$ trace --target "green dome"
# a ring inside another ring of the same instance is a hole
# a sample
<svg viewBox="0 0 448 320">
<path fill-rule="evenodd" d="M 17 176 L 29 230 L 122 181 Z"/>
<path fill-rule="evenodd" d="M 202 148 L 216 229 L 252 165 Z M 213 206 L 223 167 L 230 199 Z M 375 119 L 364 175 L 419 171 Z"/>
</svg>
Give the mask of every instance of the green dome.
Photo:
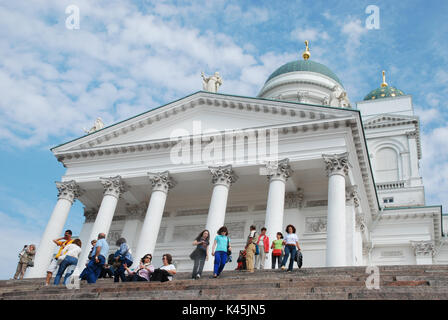
<svg viewBox="0 0 448 320">
<path fill-rule="evenodd" d="M 371 91 L 364 99 L 364 101 L 369 100 L 374 100 L 383 98 L 401 96 L 405 95 L 402 91 L 392 86 L 386 86 L 384 87 L 380 87 L 376 89 Z"/>
<path fill-rule="evenodd" d="M 266 81 L 267 82 L 272 79 L 282 74 L 299 71 L 303 71 L 319 73 L 331 78 L 337 82 L 343 87 L 342 83 L 336 75 L 329 68 L 322 64 L 309 60 L 296 60 L 285 64 L 272 73 Z"/>
</svg>

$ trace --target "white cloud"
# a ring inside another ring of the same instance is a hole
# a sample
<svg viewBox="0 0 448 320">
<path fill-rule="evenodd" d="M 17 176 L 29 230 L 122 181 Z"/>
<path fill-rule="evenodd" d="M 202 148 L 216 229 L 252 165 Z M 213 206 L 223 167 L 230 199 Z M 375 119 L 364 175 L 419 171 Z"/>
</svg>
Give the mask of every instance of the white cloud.
<svg viewBox="0 0 448 320">
<path fill-rule="evenodd" d="M 348 37 L 348 39 L 346 48 L 350 48 L 350 51 L 359 47 L 361 43 L 361 37 L 366 34 L 368 30 L 362 24 L 361 20 L 359 19 L 355 19 L 347 22 L 342 26 L 341 32 Z"/>
<path fill-rule="evenodd" d="M 249 95 L 259 90 L 260 82 L 248 77 L 247 69 L 259 70 L 258 74 L 268 75 L 267 66 L 246 50 L 253 48 L 250 43 L 238 44 L 226 34 L 209 30 L 204 32 L 180 23 L 177 15 L 192 11 L 199 5 L 191 4 L 177 8 L 167 4 L 155 4 L 155 11 L 163 16 L 157 16 L 150 10 L 146 13 L 139 12 L 132 4 L 118 1 L 110 1 L 106 11 L 100 2 L 78 1 L 81 17 L 80 30 L 66 30 L 65 25 L 65 4 L 54 0 L 47 3 L 35 1 L 32 6 L 41 6 L 35 11 L 25 4 L 0 8 L 0 17 L 4 25 L 0 33 L 8 41 L 0 43 L 0 60 L 5 62 L 0 67 L 0 91 L 2 95 L 0 102 L 0 140 L 23 147 L 44 144 L 52 137 L 58 137 L 58 141 L 82 135 L 84 128 L 90 127 L 95 118 L 99 116 L 109 125 L 132 114 L 133 109 L 139 112 L 150 109 L 158 105 L 202 89 L 200 71 L 210 73 L 218 71 L 224 76 L 223 90 L 236 89 L 233 93 Z M 244 10 L 238 6 L 221 1 L 215 4 L 204 4 L 206 10 L 214 10 L 216 6 L 226 9 L 231 19 L 243 19 L 245 24 L 259 23 L 267 20 L 269 16 L 265 9 L 250 7 Z M 44 17 L 57 18 L 57 23 L 49 23 Z M 43 9 L 52 4 L 56 5 L 51 9 Z M 17 21 L 28 21 L 18 25 Z"/>
<path fill-rule="evenodd" d="M 445 211 L 448 206 L 448 200 L 446 196 L 448 193 L 448 171 L 448 154 L 443 151 L 448 149 L 448 127 L 444 126 L 422 133 L 422 152 L 423 158 L 421 162 L 423 180 L 427 197 L 426 201 L 428 205 L 435 204 L 442 204 Z"/>
<path fill-rule="evenodd" d="M 291 32 L 291 38 L 295 40 L 303 41 L 307 40 L 311 41 L 315 41 L 319 39 L 325 40 L 329 40 L 330 38 L 327 32 L 319 30 L 315 28 L 304 28 L 298 27 Z"/>
</svg>

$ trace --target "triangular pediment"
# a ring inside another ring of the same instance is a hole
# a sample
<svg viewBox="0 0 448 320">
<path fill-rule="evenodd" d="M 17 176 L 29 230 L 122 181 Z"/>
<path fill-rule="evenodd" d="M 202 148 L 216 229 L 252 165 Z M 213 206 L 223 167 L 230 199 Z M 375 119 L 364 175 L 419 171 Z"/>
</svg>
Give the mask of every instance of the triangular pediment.
<svg viewBox="0 0 448 320">
<path fill-rule="evenodd" d="M 199 92 L 110 126 L 52 149 L 54 153 L 88 149 L 93 148 L 125 145 L 150 141 L 163 141 L 174 137 L 195 135 L 203 133 L 220 132 L 232 130 L 241 130 L 275 126 L 295 122 L 314 122 L 346 117 L 353 114 L 353 110 L 331 108 L 281 101 L 242 97 L 204 92 Z"/>
<path fill-rule="evenodd" d="M 377 116 L 371 117 L 363 121 L 364 128 L 376 128 L 390 126 L 397 126 L 401 125 L 412 124 L 412 123 L 416 124 L 418 121 L 417 117 L 412 116 L 408 116 L 389 114 L 382 114 Z"/>
</svg>

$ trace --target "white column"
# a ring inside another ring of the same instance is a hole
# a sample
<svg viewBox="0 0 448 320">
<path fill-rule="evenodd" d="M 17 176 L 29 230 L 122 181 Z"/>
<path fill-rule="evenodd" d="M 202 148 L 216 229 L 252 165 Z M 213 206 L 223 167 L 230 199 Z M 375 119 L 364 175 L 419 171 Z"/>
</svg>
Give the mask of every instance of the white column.
<svg viewBox="0 0 448 320">
<path fill-rule="evenodd" d="M 165 206 L 168 191 L 175 186 L 176 182 L 171 178 L 168 171 L 160 173 L 149 173 L 149 177 L 152 184 L 152 192 L 146 214 L 140 234 L 140 237 L 137 243 L 137 248 L 134 257 L 138 259 L 142 258 L 145 254 L 149 253 L 154 256 L 155 247 Z"/>
<path fill-rule="evenodd" d="M 327 172 L 329 177 L 328 194 L 327 232 L 326 261 L 326 266 L 330 267 L 341 266 L 346 266 L 346 235 L 345 184 L 345 177 L 348 172 L 348 153 L 337 155 L 323 155 L 326 165 Z"/>
<path fill-rule="evenodd" d="M 213 190 L 205 229 L 209 230 L 210 234 L 210 238 L 209 257 L 204 266 L 204 270 L 209 271 L 213 270 L 214 258 L 211 254 L 211 251 L 214 239 L 220 227 L 224 226 L 227 202 L 230 185 L 235 182 L 238 178 L 233 171 L 231 165 L 226 165 L 228 166 L 209 167 L 212 175 Z"/>
<path fill-rule="evenodd" d="M 128 245 L 131 250 L 133 256 L 136 249 L 137 241 L 137 234 L 139 225 L 142 223 L 142 219 L 145 215 L 147 207 L 146 203 L 139 204 L 130 206 L 126 208 L 127 214 L 124 226 L 122 232 L 121 237 L 125 238 Z M 134 261 L 138 261 L 135 258 L 134 256 Z"/>
<path fill-rule="evenodd" d="M 285 189 L 287 179 L 292 175 L 292 170 L 289 164 L 289 159 L 284 159 L 277 162 L 269 162 L 267 165 L 267 170 L 269 182 L 269 187 L 266 211 L 265 225 L 271 246 L 272 241 L 276 239 L 277 232 L 281 232 L 284 233 L 283 227 L 284 213 Z M 269 253 L 266 258 L 266 263 L 269 268 L 271 265 L 271 256 Z"/>
<path fill-rule="evenodd" d="M 98 209 L 93 208 L 91 209 L 84 208 L 84 212 L 85 220 L 78 238 L 82 241 L 82 245 L 83 249 L 86 246 L 90 248 L 90 243 L 92 239 L 89 238 L 91 234 L 92 229 L 98 212 Z"/>
<path fill-rule="evenodd" d="M 56 247 L 52 240 L 60 238 L 70 210 L 75 199 L 79 197 L 81 192 L 76 182 L 72 180 L 67 182 L 55 182 L 58 190 L 58 199 L 40 242 L 38 246 L 34 262 L 34 267 L 28 269 L 26 276 L 26 278 L 30 278 L 45 277 L 47 269 L 50 263 Z"/>
<path fill-rule="evenodd" d="M 89 241 L 97 239 L 99 233 L 105 233 L 107 241 L 107 235 L 109 231 L 120 195 L 125 191 L 125 185 L 119 175 L 115 177 L 107 178 L 100 178 L 104 189 L 104 196 L 90 234 Z M 88 260 L 88 253 L 90 252 L 91 246 L 89 244 L 81 246 L 83 249 L 79 259 L 78 258 L 77 272 L 81 271 L 85 266 L 85 264 Z"/>
</svg>

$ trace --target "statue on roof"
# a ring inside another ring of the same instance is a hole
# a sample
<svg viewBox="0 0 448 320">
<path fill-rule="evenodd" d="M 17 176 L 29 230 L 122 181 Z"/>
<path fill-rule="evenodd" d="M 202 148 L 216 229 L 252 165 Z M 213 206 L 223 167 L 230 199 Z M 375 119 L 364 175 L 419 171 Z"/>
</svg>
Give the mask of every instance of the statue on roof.
<svg viewBox="0 0 448 320">
<path fill-rule="evenodd" d="M 223 81 L 218 72 L 215 72 L 215 74 L 209 77 L 206 77 L 202 71 L 201 74 L 203 81 L 203 90 L 216 93 L 217 92 L 219 87 L 222 85 Z"/>
<path fill-rule="evenodd" d="M 333 107 L 350 107 L 350 103 L 348 99 L 346 91 L 342 89 L 342 88 L 336 85 L 335 85 L 332 90 L 331 95 L 330 93 L 329 105 Z"/>
<path fill-rule="evenodd" d="M 104 124 L 101 118 L 99 116 L 95 121 L 94 125 L 93 126 L 90 130 L 83 129 L 85 133 L 89 134 L 97 131 L 103 128 L 104 128 Z"/>
</svg>

